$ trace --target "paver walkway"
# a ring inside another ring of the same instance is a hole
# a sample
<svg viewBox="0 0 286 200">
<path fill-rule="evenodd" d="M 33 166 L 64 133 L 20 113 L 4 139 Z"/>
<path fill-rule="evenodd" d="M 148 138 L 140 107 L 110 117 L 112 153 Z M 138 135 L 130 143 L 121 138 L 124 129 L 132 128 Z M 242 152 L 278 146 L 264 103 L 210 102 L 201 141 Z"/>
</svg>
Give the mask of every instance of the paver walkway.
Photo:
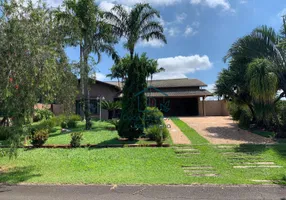
<svg viewBox="0 0 286 200">
<path fill-rule="evenodd" d="M 181 117 L 180 119 L 186 123 L 192 128 L 196 130 L 198 133 L 204 137 L 210 142 L 214 144 L 232 144 L 253 143 L 260 143 L 258 144 L 267 143 L 274 143 L 271 139 L 260 136 L 245 130 L 240 129 L 237 124 L 237 123 L 232 120 L 231 117 L 219 116 L 215 117 Z"/>
<path fill-rule="evenodd" d="M 166 119 L 165 121 L 164 119 L 166 126 L 167 124 L 167 127 L 169 131 L 171 137 L 174 144 L 191 144 L 190 140 L 185 136 L 179 128 L 175 125 L 171 119 Z"/>
</svg>

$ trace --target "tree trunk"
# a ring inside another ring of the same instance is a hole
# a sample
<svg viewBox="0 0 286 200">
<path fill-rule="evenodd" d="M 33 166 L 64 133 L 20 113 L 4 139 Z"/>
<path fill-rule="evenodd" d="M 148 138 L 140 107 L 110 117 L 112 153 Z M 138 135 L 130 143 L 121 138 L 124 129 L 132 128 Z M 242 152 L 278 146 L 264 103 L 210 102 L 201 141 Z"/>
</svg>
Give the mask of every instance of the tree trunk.
<svg viewBox="0 0 286 200">
<path fill-rule="evenodd" d="M 89 73 L 88 66 L 88 55 L 86 51 L 86 49 L 85 48 L 83 54 L 84 60 L 84 81 L 84 98 L 85 106 L 84 104 L 85 109 L 84 114 L 85 114 L 86 124 L 86 130 L 90 130 L 92 125 L 91 123 L 90 106 L 90 101 L 89 88 L 88 71 Z"/>
<path fill-rule="evenodd" d="M 247 105 L 249 108 L 252 114 L 252 121 L 254 124 L 257 120 L 255 112 L 252 106 L 253 105 L 248 104 Z"/>
</svg>

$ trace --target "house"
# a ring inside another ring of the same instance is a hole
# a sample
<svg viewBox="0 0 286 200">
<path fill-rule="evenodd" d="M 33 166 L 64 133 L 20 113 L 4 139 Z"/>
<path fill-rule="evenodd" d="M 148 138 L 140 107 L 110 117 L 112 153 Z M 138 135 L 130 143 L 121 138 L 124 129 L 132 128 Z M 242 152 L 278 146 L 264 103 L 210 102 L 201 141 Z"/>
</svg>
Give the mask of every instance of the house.
<svg viewBox="0 0 286 200">
<path fill-rule="evenodd" d="M 205 101 L 205 97 L 212 96 L 212 94 L 204 88 L 208 85 L 197 79 L 192 79 L 184 78 L 182 79 L 174 79 L 158 80 L 148 81 L 148 87 L 143 91 L 146 95 L 147 99 L 147 106 L 156 106 L 163 112 L 165 116 L 195 116 L 218 115 L 227 115 L 226 111 L 225 106 L 221 106 L 222 102 L 213 102 L 213 103 Z M 100 81 L 96 81 L 96 83 L 92 84 L 90 92 L 91 106 L 91 115 L 99 117 L 100 110 L 99 106 L 99 97 L 109 101 L 113 101 L 122 98 L 122 87 L 121 83 L 113 81 L 105 82 Z M 80 114 L 81 110 L 80 105 L 80 101 L 79 96 L 76 102 L 76 113 Z M 107 119 L 109 113 L 105 110 L 102 110 L 102 118 Z"/>
</svg>

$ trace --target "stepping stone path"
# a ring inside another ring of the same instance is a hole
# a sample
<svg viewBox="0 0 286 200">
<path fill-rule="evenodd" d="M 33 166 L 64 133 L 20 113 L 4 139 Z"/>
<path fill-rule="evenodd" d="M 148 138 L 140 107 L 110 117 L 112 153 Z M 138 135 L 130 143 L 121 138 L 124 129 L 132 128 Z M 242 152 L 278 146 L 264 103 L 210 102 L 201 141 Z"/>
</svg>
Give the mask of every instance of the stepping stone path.
<svg viewBox="0 0 286 200">
<path fill-rule="evenodd" d="M 182 158 L 190 158 L 194 155 L 196 155 L 200 154 L 199 150 L 194 148 L 190 146 L 176 146 L 174 147 L 173 148 L 174 152 L 176 153 L 177 157 Z"/>
<path fill-rule="evenodd" d="M 220 175 L 218 174 L 217 174 L 214 168 L 210 166 L 182 166 L 182 168 L 187 176 L 200 177 L 216 177 Z"/>
<path fill-rule="evenodd" d="M 164 120 L 166 125 L 167 126 L 171 137 L 174 144 L 191 144 L 190 140 L 186 137 L 184 133 L 175 125 L 171 119 L 166 119 L 168 120 Z"/>
<path fill-rule="evenodd" d="M 240 169 L 259 168 L 280 168 L 284 166 L 282 166 L 276 165 L 275 162 L 271 161 L 266 161 L 259 155 L 257 151 L 253 151 L 251 152 L 246 148 L 239 148 L 240 152 L 235 152 L 234 150 L 235 146 L 220 145 L 215 147 L 221 152 L 222 156 L 223 155 L 228 159 L 229 159 L 234 169 Z"/>
</svg>

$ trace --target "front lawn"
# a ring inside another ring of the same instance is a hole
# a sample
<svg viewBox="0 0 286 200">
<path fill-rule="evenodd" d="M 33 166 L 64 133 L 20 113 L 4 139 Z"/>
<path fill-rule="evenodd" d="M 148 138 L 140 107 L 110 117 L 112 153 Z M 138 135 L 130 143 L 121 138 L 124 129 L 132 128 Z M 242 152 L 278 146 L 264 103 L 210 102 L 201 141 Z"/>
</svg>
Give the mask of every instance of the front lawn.
<svg viewBox="0 0 286 200">
<path fill-rule="evenodd" d="M 125 141 L 119 140 L 119 136 L 116 130 L 113 130 L 114 126 L 109 123 L 102 121 L 103 122 L 97 121 L 92 121 L 92 129 L 88 131 L 84 130 L 85 124 L 84 122 L 77 122 L 77 128 L 72 129 L 71 128 L 72 132 L 82 132 L 83 134 L 83 139 L 81 143 L 82 144 L 129 144 L 127 143 L 146 144 L 155 143 L 154 141 L 142 140 L 129 141 Z M 49 138 L 45 144 L 69 144 L 71 139 L 70 132 L 62 133 L 60 127 L 55 127 L 55 129 L 53 132 L 49 134 Z"/>
<path fill-rule="evenodd" d="M 10 160 L 7 156 L 0 158 L 0 182 L 15 183 L 23 182 L 28 183 L 75 184 L 266 184 L 286 184 L 286 144 L 264 145 L 247 144 L 241 145 L 213 145 L 209 143 L 194 130 L 179 119 L 173 119 L 174 122 L 191 141 L 193 145 L 174 145 L 169 148 L 106 148 L 102 149 L 92 148 L 60 149 L 18 149 L 18 158 Z M 108 140 L 108 137 L 118 137 L 113 131 L 107 130 L 101 130 L 90 134 L 97 134 L 113 134 L 101 140 Z M 69 138 L 69 134 L 60 136 L 65 136 Z M 93 141 L 101 142 L 99 139 Z M 59 136 L 49 138 L 52 139 Z M 60 141 L 59 139 L 53 142 Z M 62 142 L 67 141 L 63 139 Z"/>
</svg>

